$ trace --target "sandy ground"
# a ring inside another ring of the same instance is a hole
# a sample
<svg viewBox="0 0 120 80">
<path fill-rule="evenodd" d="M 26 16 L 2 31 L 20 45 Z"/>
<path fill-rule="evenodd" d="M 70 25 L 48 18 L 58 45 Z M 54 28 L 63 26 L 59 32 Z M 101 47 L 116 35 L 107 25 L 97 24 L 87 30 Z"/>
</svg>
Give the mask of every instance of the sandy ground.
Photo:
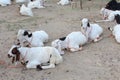
<svg viewBox="0 0 120 80">
<path fill-rule="evenodd" d="M 50 37 L 49 42 L 45 45 L 50 45 L 52 41 L 60 37 L 63 37 L 73 31 L 80 31 L 81 19 L 85 17 L 89 18 L 92 24 L 94 20 L 98 20 L 102 19 L 100 15 L 99 16 L 100 7 L 105 5 L 103 4 L 101 4 L 100 0 L 98 0 L 94 2 L 90 2 L 86 1 L 84 4 L 84 9 L 82 10 L 81 11 L 79 7 L 72 9 L 70 5 L 64 6 L 60 6 L 56 4 L 57 1 L 53 0 L 55 1 L 48 1 L 44 4 L 47 6 L 45 9 L 33 9 L 34 17 L 19 16 L 18 11 L 18 5 L 16 4 L 6 7 L 0 7 L 0 59 L 5 61 L 7 63 L 3 65 L 0 65 L 0 80 L 120 80 L 120 54 L 119 49 L 120 51 L 120 45 L 115 42 L 114 38 L 110 37 L 110 38 L 107 37 L 111 34 L 110 33 L 107 29 L 107 27 L 111 27 L 115 25 L 115 22 L 107 22 L 99 23 L 104 29 L 103 38 L 104 39 L 97 43 L 91 43 L 84 46 L 82 51 L 80 51 L 73 53 L 67 51 L 66 50 L 64 56 L 63 54 L 64 62 L 56 66 L 56 68 L 47 70 L 37 71 L 36 69 L 26 70 L 22 69 L 25 67 L 15 68 L 8 68 L 5 66 L 12 65 L 11 61 L 7 56 L 7 54 L 10 48 L 14 42 L 18 30 L 21 29 L 26 29 L 34 31 L 37 30 L 44 30 L 48 33 Z"/>
</svg>

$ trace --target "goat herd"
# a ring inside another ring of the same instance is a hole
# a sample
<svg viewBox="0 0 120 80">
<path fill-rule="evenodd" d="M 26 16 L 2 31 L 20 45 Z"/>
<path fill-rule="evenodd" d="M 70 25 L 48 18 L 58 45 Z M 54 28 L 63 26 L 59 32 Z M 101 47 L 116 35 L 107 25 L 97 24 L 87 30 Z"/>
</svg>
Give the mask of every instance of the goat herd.
<svg viewBox="0 0 120 80">
<path fill-rule="evenodd" d="M 8 53 L 8 57 L 11 58 L 12 58 L 12 63 L 15 63 L 16 65 L 20 62 L 24 65 L 25 65 L 27 69 L 31 68 L 35 68 L 39 70 L 43 69 L 54 68 L 55 68 L 55 65 L 61 63 L 63 60 L 62 56 L 60 55 L 64 54 L 64 50 L 68 50 L 72 52 L 78 51 L 82 50 L 82 46 L 87 43 L 90 42 L 97 42 L 101 40 L 102 38 L 103 28 L 97 24 L 91 24 L 87 18 L 83 18 L 82 20 L 81 31 L 72 32 L 65 37 L 60 38 L 53 41 L 52 40 L 51 46 L 44 46 L 45 43 L 48 42 L 49 36 L 46 32 L 42 30 L 33 32 L 26 30 L 21 29 L 19 30 L 17 35 L 17 39 L 15 43 L 11 48 Z M 110 30 L 118 43 L 120 43 L 120 12 L 119 14 L 120 6 L 119 8 L 120 4 L 115 0 L 112 0 L 108 3 L 107 3 L 106 7 L 105 7 L 101 9 L 101 14 L 103 15 L 103 19 L 105 20 L 99 20 L 95 22 L 112 21 L 116 20 L 117 25 L 113 27 L 113 29 L 109 27 L 108 29 Z M 23 4 L 20 9 L 20 13 L 24 15 L 26 15 L 33 16 L 33 15 L 30 10 L 33 8 L 44 8 L 43 1 L 41 0 L 32 0 L 28 3 L 27 7 Z M 7 5 L 5 4 L 10 4 L 10 1 L 11 0 L 0 0 L 0 4 L 3 6 Z M 61 0 L 58 4 L 64 5 L 69 3 L 69 0 Z M 16 0 L 16 2 L 23 1 L 28 1 L 26 0 Z M 4 2 L 6 3 L 2 3 L 2 1 Z M 23 9 L 21 8 L 24 7 Z M 8 1 L 9 3 L 7 3 Z"/>
<path fill-rule="evenodd" d="M 46 1 L 42 0 L 15 0 L 15 2 L 18 3 L 22 3 L 22 6 L 21 4 L 19 8 L 19 12 L 21 15 L 30 16 L 34 16 L 34 15 L 32 11 L 33 8 L 38 8 L 36 9 L 45 8 L 44 3 Z M 11 4 L 14 0 L 0 0 L 0 5 L 3 6 L 11 5 Z M 61 0 L 56 4 L 61 5 L 65 5 L 70 4 L 70 1 L 68 0 Z M 25 4 L 23 3 L 27 3 L 27 7 Z"/>
</svg>

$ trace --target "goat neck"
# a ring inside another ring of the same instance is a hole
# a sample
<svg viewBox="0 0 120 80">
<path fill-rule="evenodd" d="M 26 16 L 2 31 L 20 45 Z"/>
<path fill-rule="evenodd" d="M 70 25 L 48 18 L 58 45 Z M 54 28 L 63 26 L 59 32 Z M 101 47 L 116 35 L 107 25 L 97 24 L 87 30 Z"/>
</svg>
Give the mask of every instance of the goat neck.
<svg viewBox="0 0 120 80">
<path fill-rule="evenodd" d="M 21 47 L 17 49 L 21 52 L 20 53 L 22 58 L 25 58 L 26 55 L 29 50 L 29 48 L 25 47 Z"/>
</svg>

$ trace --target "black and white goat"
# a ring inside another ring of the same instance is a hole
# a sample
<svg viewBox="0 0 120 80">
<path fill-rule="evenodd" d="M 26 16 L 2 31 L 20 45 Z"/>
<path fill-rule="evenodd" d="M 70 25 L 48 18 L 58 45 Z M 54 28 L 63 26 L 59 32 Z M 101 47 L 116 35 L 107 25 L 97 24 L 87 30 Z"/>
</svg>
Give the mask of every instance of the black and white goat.
<svg viewBox="0 0 120 80">
<path fill-rule="evenodd" d="M 40 70 L 42 69 L 55 68 L 55 65 L 60 63 L 64 60 L 63 59 L 59 52 L 56 48 L 52 47 L 34 47 L 30 48 L 26 47 L 18 47 L 15 45 L 13 45 L 9 51 L 8 53 L 8 57 L 11 58 L 12 58 L 12 63 L 16 62 L 15 63 L 17 64 L 22 61 L 22 63 L 25 63 L 27 69 L 34 68 L 36 68 Z M 47 64 L 48 62 L 48 65 L 41 65 L 43 64 Z"/>
<path fill-rule="evenodd" d="M 73 32 L 69 34 L 65 37 L 58 39 L 54 40 L 51 44 L 52 46 L 58 49 L 61 54 L 64 54 L 64 51 L 61 50 L 66 49 L 67 49 L 71 51 L 71 52 L 75 52 L 76 51 L 82 50 L 82 45 L 83 45 L 88 42 L 86 41 L 88 40 L 85 35 L 81 32 L 79 31 L 75 31 L 77 32 Z"/>
<path fill-rule="evenodd" d="M 21 11 L 19 11 L 21 15 L 29 16 L 33 16 L 32 8 L 30 8 L 26 6 L 23 4 L 19 7 L 21 8 L 19 10 Z"/>
<path fill-rule="evenodd" d="M 120 15 L 120 11 L 114 11 L 104 8 L 102 8 L 100 13 L 103 15 L 104 19 L 105 20 L 99 20 L 95 22 L 101 22 L 114 21 L 115 19 L 115 17 L 117 14 Z"/>
<path fill-rule="evenodd" d="M 47 42 L 48 42 L 48 38 L 49 38 L 48 34 L 44 31 L 43 30 L 37 31 L 31 33 L 31 32 L 26 30 L 20 29 L 18 32 L 17 37 L 18 42 L 19 41 L 21 46 L 24 46 L 24 42 L 28 42 L 29 44 L 29 46 L 34 47 L 39 47 L 44 46 L 44 43 Z"/>
<path fill-rule="evenodd" d="M 112 31 L 112 35 L 114 36 L 116 41 L 118 42 L 116 43 L 120 43 L 120 15 L 116 15 L 115 18 L 115 19 L 117 23 L 117 25 L 113 27 L 113 30 L 111 27 L 107 28 L 111 31 Z"/>
<path fill-rule="evenodd" d="M 36 1 L 31 1 L 28 3 L 28 7 L 31 8 L 45 8 L 44 5 L 44 0 L 34 0 Z"/>
<path fill-rule="evenodd" d="M 111 10 L 115 11 L 116 10 L 120 10 L 120 3 L 119 3 L 115 0 L 110 0 L 112 1 L 108 2 L 105 8 Z"/>
<path fill-rule="evenodd" d="M 102 39 L 101 35 L 103 32 L 103 28 L 97 24 L 90 24 L 88 19 L 87 18 L 83 18 L 82 21 L 81 31 L 83 32 L 90 41 L 92 41 L 96 42 Z"/>
<path fill-rule="evenodd" d="M 6 6 L 11 4 L 11 0 L 0 0 L 0 5 L 2 6 Z"/>
</svg>

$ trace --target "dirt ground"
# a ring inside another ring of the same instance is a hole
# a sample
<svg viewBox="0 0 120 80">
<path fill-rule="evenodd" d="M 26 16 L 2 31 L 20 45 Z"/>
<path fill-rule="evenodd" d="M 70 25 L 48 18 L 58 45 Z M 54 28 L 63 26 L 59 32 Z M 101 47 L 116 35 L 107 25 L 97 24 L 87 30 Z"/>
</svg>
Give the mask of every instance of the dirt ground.
<svg viewBox="0 0 120 80">
<path fill-rule="evenodd" d="M 104 31 L 103 35 L 103 40 L 102 40 L 97 43 L 90 43 L 83 46 L 83 50 L 78 52 L 72 53 L 66 50 L 64 56 L 63 54 L 64 62 L 56 66 L 56 68 L 39 71 L 35 70 L 37 69 L 26 70 L 22 69 L 25 67 L 15 68 L 7 68 L 8 65 L 12 65 L 10 60 L 7 56 L 7 54 L 10 48 L 13 44 L 16 37 L 16 35 L 19 29 L 26 29 L 34 31 L 37 30 L 45 30 L 49 35 L 49 41 L 46 45 L 50 46 L 52 41 L 58 38 L 63 37 L 72 32 L 73 31 L 79 31 L 81 26 L 81 19 L 85 17 L 89 19 L 93 24 L 94 20 L 99 20 L 103 18 L 99 15 L 100 7 L 104 7 L 106 3 L 105 1 L 101 2 L 101 0 L 94 0 L 94 2 L 85 1 L 83 6 L 83 10 L 80 10 L 79 5 L 79 1 L 78 3 L 78 7 L 72 9 L 70 5 L 64 6 L 56 5 L 57 1 L 53 0 L 51 1 L 47 1 L 45 2 L 46 8 L 42 9 L 33 9 L 34 17 L 28 17 L 19 15 L 18 10 L 18 4 L 14 4 L 6 7 L 0 7 L 0 60 L 4 60 L 6 62 L 4 65 L 0 65 L 0 80 L 120 80 L 120 51 L 119 53 L 120 48 L 120 44 L 116 43 L 116 41 L 111 37 L 107 37 L 110 35 L 110 31 L 107 30 L 108 27 L 112 27 L 117 23 L 113 22 L 108 22 L 98 23 L 103 27 Z"/>
</svg>

